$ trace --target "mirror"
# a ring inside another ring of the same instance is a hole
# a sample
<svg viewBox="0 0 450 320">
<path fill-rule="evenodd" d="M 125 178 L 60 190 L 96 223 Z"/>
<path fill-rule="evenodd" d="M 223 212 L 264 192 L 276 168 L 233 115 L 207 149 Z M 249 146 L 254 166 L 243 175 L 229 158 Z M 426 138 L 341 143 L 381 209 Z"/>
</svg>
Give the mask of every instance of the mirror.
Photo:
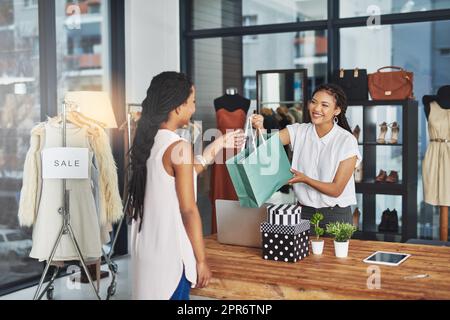
<svg viewBox="0 0 450 320">
<path fill-rule="evenodd" d="M 307 80 L 307 69 L 292 69 L 290 70 L 273 70 L 257 71 L 257 112 L 267 118 L 267 129 L 284 129 L 287 125 L 295 123 L 300 123 L 304 122 L 304 112 L 306 104 Z"/>
</svg>

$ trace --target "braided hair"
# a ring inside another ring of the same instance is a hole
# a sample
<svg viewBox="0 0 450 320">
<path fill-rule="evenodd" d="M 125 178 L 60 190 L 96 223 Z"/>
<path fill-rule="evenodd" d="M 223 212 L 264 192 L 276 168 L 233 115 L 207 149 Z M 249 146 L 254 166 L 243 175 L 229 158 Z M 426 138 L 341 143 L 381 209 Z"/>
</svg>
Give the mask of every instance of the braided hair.
<svg viewBox="0 0 450 320">
<path fill-rule="evenodd" d="M 162 124 L 168 121 L 170 113 L 175 109 L 187 101 L 191 94 L 193 85 L 191 81 L 185 74 L 174 72 L 163 72 L 153 78 L 145 99 L 142 104 L 142 115 L 138 123 L 136 133 L 132 147 L 129 152 L 130 156 L 130 164 L 132 173 L 128 188 L 128 194 L 126 210 L 127 216 L 129 220 L 140 221 L 139 231 L 141 230 L 144 213 L 144 202 L 147 173 L 146 163 L 150 155 L 154 142 L 155 137 Z"/>
<path fill-rule="evenodd" d="M 350 126 L 346 117 L 346 113 L 348 105 L 347 101 L 347 97 L 345 93 L 342 88 L 337 85 L 333 84 L 324 84 L 317 87 L 314 92 L 313 96 L 319 92 L 324 91 L 333 96 L 336 102 L 336 106 L 341 109 L 341 113 L 337 116 L 338 120 L 338 125 L 344 129 L 352 133 Z"/>
</svg>

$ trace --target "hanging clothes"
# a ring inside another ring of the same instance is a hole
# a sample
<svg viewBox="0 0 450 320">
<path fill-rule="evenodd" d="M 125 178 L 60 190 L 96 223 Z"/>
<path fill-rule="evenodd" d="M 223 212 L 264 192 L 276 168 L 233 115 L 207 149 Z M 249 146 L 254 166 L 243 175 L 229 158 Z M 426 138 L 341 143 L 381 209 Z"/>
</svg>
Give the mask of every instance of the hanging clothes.
<svg viewBox="0 0 450 320">
<path fill-rule="evenodd" d="M 210 197 L 212 208 L 212 234 L 217 233 L 217 224 L 215 203 L 217 199 L 224 200 L 238 200 L 235 190 L 225 164 L 228 159 L 237 154 L 237 149 L 232 152 L 224 150 L 220 152 L 216 159 L 216 163 L 212 167 L 211 171 L 210 190 Z M 217 128 L 224 134 L 229 130 L 236 130 L 244 128 L 248 111 L 250 106 L 250 100 L 249 100 L 237 94 L 235 95 L 225 95 L 215 100 Z"/>
<path fill-rule="evenodd" d="M 112 224 L 120 220 L 123 214 L 122 205 L 117 182 L 117 172 L 107 135 L 103 129 L 93 124 L 85 127 L 79 127 L 69 123 L 67 127 L 67 146 L 72 147 L 88 148 L 90 161 L 89 174 L 89 179 L 81 180 L 67 180 L 67 188 L 70 192 L 70 200 L 69 205 L 71 224 L 83 255 L 88 259 L 100 258 L 102 254 L 101 245 L 109 241 L 109 232 Z M 48 259 L 62 225 L 62 217 L 58 211 L 62 204 L 62 180 L 42 180 L 42 173 L 41 152 L 47 148 L 62 147 L 62 131 L 61 124 L 56 121 L 50 120 L 46 123 L 39 124 L 32 130 L 30 148 L 27 154 L 24 169 L 24 175 L 18 213 L 20 225 L 28 227 L 34 226 L 33 233 L 33 245 L 30 257 L 43 261 Z M 78 260 L 78 256 L 68 235 L 63 237 L 57 250 L 54 261 L 61 261 Z"/>
<path fill-rule="evenodd" d="M 430 141 L 423 163 L 423 174 L 424 196 L 424 201 L 429 204 L 437 206 L 450 206 L 450 129 L 450 109 L 443 109 L 436 101 L 430 102 L 430 112 L 428 120 L 428 125 Z"/>
</svg>

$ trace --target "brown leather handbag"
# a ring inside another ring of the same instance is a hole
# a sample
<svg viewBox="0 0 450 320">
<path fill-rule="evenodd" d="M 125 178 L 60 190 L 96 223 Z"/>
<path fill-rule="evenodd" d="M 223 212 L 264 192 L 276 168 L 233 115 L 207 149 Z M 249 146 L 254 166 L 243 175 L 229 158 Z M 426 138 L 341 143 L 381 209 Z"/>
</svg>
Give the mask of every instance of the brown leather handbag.
<svg viewBox="0 0 450 320">
<path fill-rule="evenodd" d="M 377 73 L 369 74 L 368 78 L 370 94 L 373 100 L 397 100 L 414 99 L 413 88 L 413 84 L 414 74 L 396 66 L 389 66 L 378 69 Z M 398 71 L 384 72 L 380 71 L 384 69 L 395 69 Z"/>
</svg>

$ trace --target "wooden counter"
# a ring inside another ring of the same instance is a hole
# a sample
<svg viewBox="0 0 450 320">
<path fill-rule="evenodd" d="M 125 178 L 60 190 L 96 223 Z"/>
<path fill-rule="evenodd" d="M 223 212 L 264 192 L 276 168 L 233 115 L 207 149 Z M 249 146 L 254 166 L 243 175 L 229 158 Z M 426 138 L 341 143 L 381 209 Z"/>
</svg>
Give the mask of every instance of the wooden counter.
<svg viewBox="0 0 450 320">
<path fill-rule="evenodd" d="M 342 259 L 334 257 L 334 247 L 332 239 L 326 239 L 324 252 L 322 256 L 309 255 L 305 260 L 295 264 L 263 260 L 259 249 L 222 245 L 217 242 L 216 236 L 205 239 L 209 264 L 213 273 L 213 277 L 208 288 L 192 290 L 191 295 L 227 300 L 280 299 L 306 300 L 320 299 L 450 299 L 450 248 L 430 246 L 351 240 L 348 258 Z M 399 267 L 377 266 L 381 273 L 381 289 L 369 289 L 367 283 L 369 276 L 367 264 L 361 261 L 377 250 L 383 251 L 409 253 L 413 255 Z M 403 277 L 419 274 L 429 274 L 430 278 L 420 279 L 407 279 Z"/>
</svg>

